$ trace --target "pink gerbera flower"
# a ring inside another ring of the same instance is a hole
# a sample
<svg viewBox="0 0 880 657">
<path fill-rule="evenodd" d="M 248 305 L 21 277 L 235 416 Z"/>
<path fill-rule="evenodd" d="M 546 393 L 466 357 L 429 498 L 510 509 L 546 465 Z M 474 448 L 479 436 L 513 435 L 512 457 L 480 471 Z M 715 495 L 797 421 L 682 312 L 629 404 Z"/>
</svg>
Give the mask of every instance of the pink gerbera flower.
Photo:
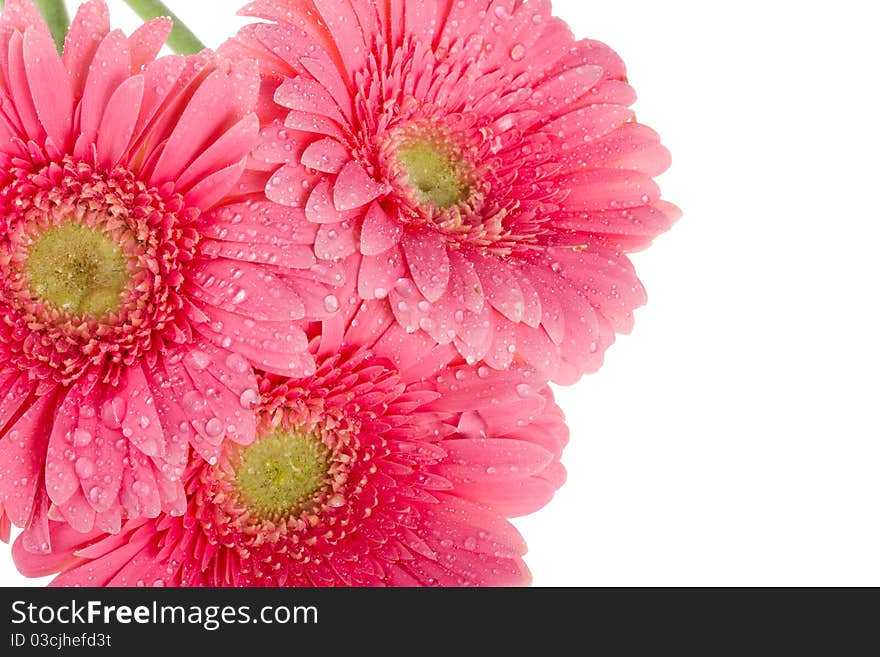
<svg viewBox="0 0 880 657">
<path fill-rule="evenodd" d="M 525 549 L 522 538 L 503 517 L 530 513 L 546 503 L 565 477 L 558 459 L 569 434 L 548 388 L 534 381 L 534 374 L 515 366 L 504 372 L 460 366 L 444 367 L 451 351 L 405 335 L 382 303 L 353 301 L 312 340 L 318 363 L 315 375 L 294 380 L 262 378 L 258 439 L 248 447 L 226 441 L 221 459 L 213 465 L 194 459 L 185 478 L 190 501 L 184 516 L 127 522 L 121 535 L 112 536 L 96 531 L 84 536 L 57 522 L 50 526 L 55 553 L 38 557 L 15 545 L 15 562 L 27 576 L 41 576 L 61 571 L 54 585 L 293 586 L 362 585 L 516 585 L 528 583 L 529 574 L 521 559 Z"/>
<path fill-rule="evenodd" d="M 653 130 L 636 123 L 629 107 L 635 98 L 619 58 L 601 42 L 575 40 L 565 24 L 552 16 L 548 0 L 423 0 L 418 2 L 361 0 L 256 0 L 243 12 L 272 22 L 247 26 L 227 48 L 238 56 L 260 58 L 274 103 L 266 102 L 264 141 L 257 155 L 275 172 L 266 189 L 268 196 L 318 224 L 316 255 L 327 260 L 355 258 L 359 293 L 365 299 L 387 299 L 397 321 L 410 332 L 422 331 L 441 344 L 453 344 L 466 360 L 504 370 L 518 356 L 548 377 L 567 383 L 598 367 L 616 332 L 631 330 L 633 309 L 645 302 L 644 291 L 624 253 L 647 245 L 678 216 L 678 209 L 662 201 L 652 177 L 666 170 L 669 157 Z"/>
<path fill-rule="evenodd" d="M 68 520 L 75 531 L 119 531 L 122 518 L 184 512 L 186 504 L 182 479 L 191 445 L 202 458 L 217 459 L 223 437 L 247 445 L 256 435 L 252 407 L 259 397 L 251 363 L 288 376 L 313 372 L 305 334 L 291 323 L 324 304 L 308 270 L 297 280 L 296 268 L 312 265 L 309 226 L 297 227 L 290 212 L 252 194 L 244 168 L 260 129 L 253 110 L 260 82 L 253 66 L 223 67 L 210 53 L 154 59 L 171 27 L 166 19 L 149 22 L 130 37 L 109 29 L 106 5 L 97 0 L 81 5 L 60 58 L 44 22 L 30 0 L 9 0 L 0 22 L 0 312 L 0 537 L 8 536 L 9 521 L 27 527 L 24 543 L 34 550 L 49 550 L 48 516 Z"/>
</svg>

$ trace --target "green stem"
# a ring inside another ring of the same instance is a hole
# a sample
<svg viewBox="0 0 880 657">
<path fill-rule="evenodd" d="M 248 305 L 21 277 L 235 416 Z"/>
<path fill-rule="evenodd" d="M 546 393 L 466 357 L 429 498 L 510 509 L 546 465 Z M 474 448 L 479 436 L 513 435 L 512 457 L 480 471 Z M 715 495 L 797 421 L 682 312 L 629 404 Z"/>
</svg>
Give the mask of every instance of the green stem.
<svg viewBox="0 0 880 657">
<path fill-rule="evenodd" d="M 167 42 L 169 47 L 175 52 L 183 55 L 194 54 L 205 49 L 205 46 L 185 24 L 160 0 L 125 0 L 126 4 L 132 8 L 143 20 L 150 20 L 162 16 L 170 17 L 173 21 L 174 26 Z"/>
<path fill-rule="evenodd" d="M 59 53 L 63 50 L 64 42 L 69 28 L 70 22 L 69 15 L 65 4 L 63 0 L 35 0 L 35 4 L 38 9 L 44 18 L 52 35 L 58 49 Z"/>
</svg>

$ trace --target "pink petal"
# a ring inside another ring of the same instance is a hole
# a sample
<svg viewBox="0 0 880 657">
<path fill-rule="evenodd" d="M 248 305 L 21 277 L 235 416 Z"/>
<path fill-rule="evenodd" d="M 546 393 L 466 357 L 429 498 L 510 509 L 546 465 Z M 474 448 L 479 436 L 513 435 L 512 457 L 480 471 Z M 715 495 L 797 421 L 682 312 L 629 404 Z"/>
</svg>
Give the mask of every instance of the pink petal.
<svg viewBox="0 0 880 657">
<path fill-rule="evenodd" d="M 455 439 L 443 441 L 442 446 L 448 457 L 434 469 L 437 473 L 455 483 L 476 483 L 481 482 L 496 483 L 514 481 L 542 472 L 553 460 L 553 454 L 541 447 L 530 442 L 499 438 L 497 439 Z"/>
<path fill-rule="evenodd" d="M 159 17 L 142 24 L 129 38 L 129 44 L 131 49 L 132 69 L 133 74 L 139 72 L 157 57 L 173 27 L 173 21 L 167 17 Z"/>
<path fill-rule="evenodd" d="M 333 120 L 311 112 L 304 112 L 295 110 L 291 110 L 285 118 L 284 123 L 285 127 L 306 133 L 314 133 L 320 135 L 325 135 L 341 141 L 346 138 L 344 130 Z"/>
<path fill-rule="evenodd" d="M 460 483 L 456 485 L 456 492 L 462 497 L 476 503 L 488 506 L 496 510 L 499 514 L 509 518 L 524 516 L 536 512 L 548 504 L 553 497 L 558 487 L 538 477 L 530 477 L 514 481 L 498 483 L 483 481 L 474 484 Z"/>
<path fill-rule="evenodd" d="M 492 345 L 492 311 L 487 304 L 478 315 L 467 310 L 464 314 L 454 344 L 461 354 L 470 364 L 474 364 L 485 357 Z"/>
<path fill-rule="evenodd" d="M 310 173 L 301 166 L 284 166 L 278 169 L 266 185 L 265 192 L 269 199 L 284 206 L 297 207 L 301 208 L 305 206 L 314 188 L 321 177 L 314 173 Z"/>
<path fill-rule="evenodd" d="M 119 391 L 128 401 L 128 410 L 122 422 L 122 434 L 128 437 L 129 442 L 145 455 L 150 457 L 165 458 L 167 450 L 166 438 L 150 387 L 144 371 L 141 367 L 131 367 L 126 371 L 124 385 Z M 175 465 L 184 465 L 180 461 Z"/>
<path fill-rule="evenodd" d="M 399 279 L 405 275 L 406 271 L 403 261 L 403 256 L 399 249 L 393 249 L 378 256 L 363 256 L 358 276 L 358 293 L 361 298 L 366 299 L 386 298 L 394 287 Z"/>
<path fill-rule="evenodd" d="M 401 225 L 395 221 L 384 211 L 379 203 L 373 203 L 370 207 L 365 216 L 361 229 L 360 252 L 366 256 L 375 256 L 386 252 L 398 243 L 403 231 Z"/>
<path fill-rule="evenodd" d="M 48 510 L 49 504 L 48 496 L 44 487 L 39 487 L 36 493 L 37 501 L 32 514 L 21 536 L 22 544 L 27 551 L 34 553 L 50 553 L 52 548 L 50 543 Z"/>
<path fill-rule="evenodd" d="M 492 318 L 494 327 L 492 333 L 492 346 L 484 357 L 485 362 L 494 369 L 505 370 L 512 364 L 516 350 L 516 326 L 493 311 Z"/>
<path fill-rule="evenodd" d="M 68 72 L 74 97 L 78 99 L 82 97 L 89 66 L 102 40 L 110 31 L 109 13 L 104 0 L 90 0 L 80 5 L 65 40 L 63 59 L 66 68 Z"/>
<path fill-rule="evenodd" d="M 41 472 L 44 462 L 50 432 L 48 428 L 51 424 L 51 415 L 54 410 L 55 395 L 47 394 L 36 398 L 23 414 L 0 440 L 0 501 L 14 525 L 24 527 L 33 513 L 37 488 L 42 484 Z"/>
<path fill-rule="evenodd" d="M 593 64 L 583 64 L 551 77 L 536 88 L 531 98 L 532 102 L 546 113 L 558 114 L 567 105 L 576 101 L 587 94 L 601 79 L 604 71 L 601 67 Z"/>
<path fill-rule="evenodd" d="M 407 232 L 402 239 L 402 244 L 410 273 L 419 290 L 429 302 L 437 301 L 442 297 L 448 286 L 450 274 L 450 262 L 445 241 L 442 235 L 433 231 L 422 230 Z"/>
<path fill-rule="evenodd" d="M 553 379 L 559 367 L 560 355 L 559 345 L 554 342 L 544 330 L 535 330 L 522 324 L 515 328 L 516 356 L 536 369 L 539 375 L 548 380 Z"/>
<path fill-rule="evenodd" d="M 150 538 L 144 537 L 138 540 L 134 540 L 99 559 L 86 562 L 62 573 L 51 582 L 52 587 L 74 587 L 78 586 L 95 587 L 105 586 L 123 566 L 134 558 L 136 554 L 142 551 Z"/>
<path fill-rule="evenodd" d="M 503 518 L 488 509 L 444 493 L 438 493 L 437 496 L 442 503 L 424 508 L 424 517 L 430 528 L 426 530 L 437 538 L 451 540 L 454 545 L 466 546 L 469 551 L 482 553 L 507 558 L 519 557 L 526 552 L 526 546 L 522 538 L 513 526 Z"/>
<path fill-rule="evenodd" d="M 267 166 L 269 170 L 274 170 L 276 164 L 293 163 L 302 158 L 309 145 L 314 139 L 313 135 L 287 129 L 279 120 L 264 126 L 260 132 L 260 138 L 253 152 L 253 157 L 256 163 Z"/>
<path fill-rule="evenodd" d="M 347 54 L 341 58 L 349 77 L 353 78 L 354 74 L 362 70 L 367 64 L 366 58 L 373 43 L 372 39 L 366 39 L 352 4 L 349 0 L 315 0 L 315 5 L 340 52 Z M 371 23 L 366 23 L 364 29 L 370 29 Z"/>
<path fill-rule="evenodd" d="M 37 113 L 48 137 L 58 145 L 63 147 L 69 139 L 72 122 L 73 98 L 69 76 L 58 54 L 52 38 L 42 30 L 30 28 L 24 33 L 23 56 L 32 95 Z"/>
<path fill-rule="evenodd" d="M 134 132 L 144 94 L 144 76 L 138 75 L 127 80 L 114 92 L 108 104 L 98 132 L 97 150 L 99 162 L 108 169 L 115 167 L 127 150 Z"/>
<path fill-rule="evenodd" d="M 353 106 L 353 95 L 348 87 L 348 83 L 339 70 L 329 58 L 302 57 L 299 62 L 317 82 L 328 91 L 344 116 L 351 117 Z"/>
<path fill-rule="evenodd" d="M 10 28 L 23 33 L 30 27 L 38 29 L 48 36 L 49 32 L 40 13 L 31 0 L 7 0 L 0 17 L 0 24 L 4 28 Z"/>
<path fill-rule="evenodd" d="M 286 246 L 291 245 L 313 245 L 318 228 L 306 219 L 303 209 L 289 208 L 272 202 L 250 201 L 242 203 L 234 203 L 225 205 L 208 214 L 202 215 L 202 221 L 199 229 L 201 233 L 210 238 L 238 243 L 248 243 Z"/>
<path fill-rule="evenodd" d="M 81 490 L 75 494 L 65 503 L 57 508 L 61 519 L 78 532 L 83 533 L 91 532 L 94 528 L 95 512 L 84 495 Z"/>
<path fill-rule="evenodd" d="M 204 178 L 184 195 L 189 205 L 205 210 L 212 208 L 231 195 L 236 186 L 241 180 L 247 164 L 246 156 L 239 161 Z"/>
<path fill-rule="evenodd" d="M 300 269 L 307 269 L 316 263 L 314 250 L 306 245 L 296 244 L 282 244 L 274 245 L 266 243 L 248 243 L 225 241 L 218 241 L 207 239 L 202 243 L 201 251 L 204 256 L 212 258 L 222 258 L 273 265 L 281 268 Z"/>
<path fill-rule="evenodd" d="M 94 437 L 92 433 L 87 433 L 84 429 L 78 432 L 79 409 L 82 404 L 82 396 L 76 386 L 67 394 L 57 408 L 48 447 L 46 461 L 46 471 L 48 475 L 46 483 L 52 502 L 57 505 L 63 504 L 73 495 L 79 486 L 79 479 L 75 472 L 75 452 L 71 451 L 77 442 L 82 442 L 84 436 L 88 436 L 89 442 Z"/>
<path fill-rule="evenodd" d="M 310 375 L 314 370 L 314 360 L 307 352 L 308 342 L 305 334 L 301 328 L 288 322 L 256 322 L 251 319 L 225 312 L 217 308 L 206 307 L 205 312 L 211 319 L 213 325 L 222 322 L 224 329 L 222 333 L 214 331 L 209 325 L 199 325 L 198 331 L 216 346 L 232 350 L 233 354 L 226 357 L 226 366 L 237 369 L 248 368 L 251 364 L 263 370 L 290 377 Z"/>
<path fill-rule="evenodd" d="M 210 74 L 199 86 L 191 100 L 186 105 L 151 175 L 150 182 L 156 184 L 176 180 L 184 170 L 208 145 L 219 132 L 228 126 L 230 118 L 226 110 L 229 87 L 227 75 L 218 70 Z"/>
<path fill-rule="evenodd" d="M 523 320 L 526 310 L 525 298 L 514 274 L 508 266 L 495 257 L 487 257 L 473 256 L 471 259 L 482 284 L 485 297 L 496 310 L 512 322 L 518 323 Z"/>
<path fill-rule="evenodd" d="M 80 130 L 85 139 L 92 142 L 97 138 L 99 128 L 106 109 L 114 92 L 131 74 L 131 61 L 127 39 L 121 31 L 115 30 L 103 39 L 97 49 L 86 80 L 80 108 Z"/>
<path fill-rule="evenodd" d="M 227 311 L 242 315 L 248 315 L 257 320 L 286 321 L 302 319 L 305 313 L 301 301 L 287 289 L 282 278 L 265 268 L 238 261 L 218 260 L 200 260 L 192 264 L 188 285 L 194 298 Z"/>
<path fill-rule="evenodd" d="M 335 121 L 343 121 L 339 106 L 325 88 L 317 82 L 306 77 L 298 76 L 291 78 L 286 78 L 275 92 L 274 100 L 281 106 L 298 112 L 315 113 Z"/>
<path fill-rule="evenodd" d="M 342 211 L 350 210 L 361 207 L 388 192 L 385 185 L 372 179 L 363 167 L 357 161 L 349 161 L 340 172 L 333 189 L 333 201 L 337 210 Z"/>
<path fill-rule="evenodd" d="M 333 203 L 331 191 L 331 183 L 327 180 L 321 180 L 312 191 L 307 202 L 305 210 L 306 218 L 313 223 L 324 224 L 338 224 L 346 220 L 346 215 L 337 210 Z"/>
<path fill-rule="evenodd" d="M 636 172 L 607 169 L 600 169 L 573 174 L 560 182 L 571 189 L 571 194 L 563 201 L 563 206 L 580 212 L 622 208 L 632 208 L 652 204 L 659 200 L 660 192 L 656 183 L 649 177 Z"/>
<path fill-rule="evenodd" d="M 312 143 L 306 148 L 301 157 L 301 163 L 305 166 L 326 173 L 337 174 L 351 157 L 347 149 L 337 140 L 328 137 Z"/>
<path fill-rule="evenodd" d="M 356 227 L 349 222 L 333 225 L 322 225 L 318 232 L 314 247 L 314 252 L 317 257 L 324 260 L 339 260 L 357 252 L 358 246 L 358 239 Z"/>
<path fill-rule="evenodd" d="M 450 259 L 451 273 L 460 280 L 460 290 L 456 283 L 456 291 L 461 293 L 465 308 L 474 313 L 481 313 L 484 307 L 485 299 L 482 284 L 473 264 L 456 251 L 448 253 Z"/>
<path fill-rule="evenodd" d="M 18 412 L 21 407 L 30 401 L 30 395 L 35 387 L 26 372 L 15 370 L 14 373 L 7 374 L 4 378 L 0 378 L 0 390 L 5 390 L 6 394 L 0 396 L 0 427 L 6 427 L 8 423 Z M 1 439 L 6 434 L 0 434 Z"/>
<path fill-rule="evenodd" d="M 23 57 L 23 38 L 20 32 L 14 32 L 8 42 L 8 77 L 5 81 L 9 87 L 13 101 L 13 107 L 17 113 L 26 135 L 31 139 L 40 140 L 44 139 L 44 131 L 38 117 L 30 87 L 28 82 L 26 68 Z"/>
<path fill-rule="evenodd" d="M 555 136 L 561 140 L 563 149 L 580 148 L 585 141 L 598 139 L 612 132 L 634 118 L 634 113 L 626 107 L 617 105 L 592 105 L 568 113 L 546 125 L 544 129 L 547 133 Z"/>
<path fill-rule="evenodd" d="M 403 4 L 404 18 L 404 33 L 411 36 L 415 40 L 423 40 L 428 43 L 433 43 L 435 37 L 442 26 L 445 18 L 443 14 L 447 8 L 435 0 L 410 0 Z"/>
<path fill-rule="evenodd" d="M 256 114 L 249 114 L 222 134 L 197 157 L 186 169 L 176 181 L 176 188 L 183 190 L 219 171 L 236 164 L 249 154 L 257 141 L 259 132 L 259 120 Z"/>
</svg>

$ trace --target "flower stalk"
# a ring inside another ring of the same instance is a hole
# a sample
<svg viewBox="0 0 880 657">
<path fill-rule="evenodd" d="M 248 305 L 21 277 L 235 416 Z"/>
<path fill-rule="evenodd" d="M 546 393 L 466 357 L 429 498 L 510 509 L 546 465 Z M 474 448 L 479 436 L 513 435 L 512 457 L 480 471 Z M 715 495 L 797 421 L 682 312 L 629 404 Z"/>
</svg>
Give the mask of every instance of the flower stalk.
<svg viewBox="0 0 880 657">
<path fill-rule="evenodd" d="M 167 42 L 169 47 L 178 54 L 189 55 L 197 53 L 206 47 L 186 25 L 160 0 L 125 0 L 126 4 L 145 21 L 164 16 L 171 18 L 174 24 L 172 31 Z"/>
<path fill-rule="evenodd" d="M 69 15 L 65 4 L 63 0 L 35 0 L 35 4 L 38 9 L 44 18 L 59 52 L 62 52 L 70 23 Z"/>
</svg>

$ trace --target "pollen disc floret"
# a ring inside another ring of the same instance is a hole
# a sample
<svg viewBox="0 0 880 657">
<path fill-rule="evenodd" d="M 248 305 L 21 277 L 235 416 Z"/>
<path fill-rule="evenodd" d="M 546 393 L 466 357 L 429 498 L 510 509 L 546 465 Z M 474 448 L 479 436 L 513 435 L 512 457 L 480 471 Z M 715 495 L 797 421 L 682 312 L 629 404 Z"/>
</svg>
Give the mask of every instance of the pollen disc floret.
<svg viewBox="0 0 880 657">
<path fill-rule="evenodd" d="M 86 315 L 99 318 L 118 309 L 122 300 L 122 294 L 130 280 L 127 263 L 121 247 L 109 236 L 97 229 L 71 222 L 45 228 L 32 243 L 26 264 L 26 277 L 29 285 L 39 299 L 58 309 L 79 317 Z"/>
<path fill-rule="evenodd" d="M 441 146 L 428 140 L 414 140 L 410 143 L 404 144 L 397 153 L 398 158 L 407 174 L 407 184 L 423 203 L 440 210 L 444 210 L 457 205 L 470 194 L 469 186 L 452 154 L 445 152 Z"/>
<path fill-rule="evenodd" d="M 320 436 L 303 432 L 287 430 L 279 427 L 273 432 L 240 451 L 235 469 L 235 484 L 243 504 L 253 510 L 261 518 L 277 521 L 289 516 L 297 516 L 315 511 L 325 499 L 328 491 L 332 489 L 331 463 L 338 465 L 332 458 L 331 452 Z"/>
</svg>

